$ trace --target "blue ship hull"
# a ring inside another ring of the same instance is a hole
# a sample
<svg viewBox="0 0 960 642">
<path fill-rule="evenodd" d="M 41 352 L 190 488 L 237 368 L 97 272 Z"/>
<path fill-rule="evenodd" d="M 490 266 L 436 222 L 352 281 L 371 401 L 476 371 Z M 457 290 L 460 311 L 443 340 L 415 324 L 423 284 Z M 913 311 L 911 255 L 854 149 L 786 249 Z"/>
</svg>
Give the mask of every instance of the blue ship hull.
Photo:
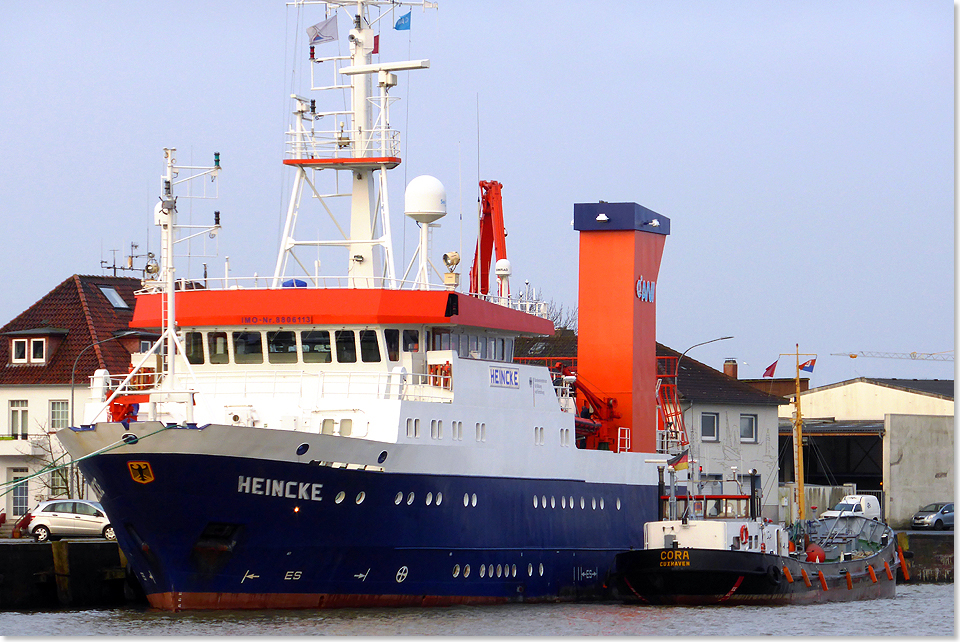
<svg viewBox="0 0 960 642">
<path fill-rule="evenodd" d="M 99 485 L 106 513 L 120 517 L 115 526 L 118 541 L 152 605 L 163 609 L 302 608 L 378 605 L 432 605 L 487 602 L 610 599 L 616 553 L 643 546 L 643 523 L 656 519 L 656 487 L 564 480 L 395 473 L 272 460 L 195 454 L 143 453 L 135 455 L 100 454 L 80 463 L 83 473 Z"/>
</svg>

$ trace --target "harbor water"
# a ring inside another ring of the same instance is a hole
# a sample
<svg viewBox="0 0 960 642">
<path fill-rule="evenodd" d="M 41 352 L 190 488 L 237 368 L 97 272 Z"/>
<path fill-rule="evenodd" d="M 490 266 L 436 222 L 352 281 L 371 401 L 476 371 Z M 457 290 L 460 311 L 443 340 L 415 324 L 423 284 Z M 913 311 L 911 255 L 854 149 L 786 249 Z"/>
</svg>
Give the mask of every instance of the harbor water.
<svg viewBox="0 0 960 642">
<path fill-rule="evenodd" d="M 468 635 L 632 635 L 716 635 L 725 637 L 773 635 L 810 636 L 955 636 L 954 584 L 909 584 L 898 586 L 896 598 L 867 601 L 796 606 L 686 607 L 629 606 L 618 604 L 514 604 L 501 606 L 389 609 L 351 609 L 312 611 L 282 611 L 168 612 L 134 608 L 19 612 L 0 612 L 0 632 L 3 636 L 106 635 L 192 636 L 197 635 L 373 635 L 378 636 L 411 635 L 463 636 Z"/>
</svg>

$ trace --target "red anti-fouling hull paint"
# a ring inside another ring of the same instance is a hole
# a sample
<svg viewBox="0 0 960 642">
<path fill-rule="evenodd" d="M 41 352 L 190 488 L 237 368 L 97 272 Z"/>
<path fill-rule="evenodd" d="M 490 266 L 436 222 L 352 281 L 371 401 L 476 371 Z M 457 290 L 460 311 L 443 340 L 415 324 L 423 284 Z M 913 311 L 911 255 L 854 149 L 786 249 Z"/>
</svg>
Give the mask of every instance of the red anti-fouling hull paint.
<svg viewBox="0 0 960 642">
<path fill-rule="evenodd" d="M 506 597 L 410 595 L 316 594 L 277 593 L 199 593 L 166 592 L 148 595 L 148 599 L 152 607 L 166 611 L 197 610 L 285 609 L 363 608 L 374 607 L 418 607 L 503 604 L 508 601 Z"/>
</svg>

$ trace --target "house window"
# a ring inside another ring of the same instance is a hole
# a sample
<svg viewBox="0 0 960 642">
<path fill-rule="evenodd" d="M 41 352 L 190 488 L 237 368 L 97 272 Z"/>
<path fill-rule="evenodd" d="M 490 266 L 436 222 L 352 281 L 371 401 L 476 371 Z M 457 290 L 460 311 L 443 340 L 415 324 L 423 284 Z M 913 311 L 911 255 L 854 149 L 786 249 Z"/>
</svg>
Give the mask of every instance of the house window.
<svg viewBox="0 0 960 642">
<path fill-rule="evenodd" d="M 50 483 L 50 492 L 51 496 L 68 496 L 67 470 L 62 468 L 51 471 L 49 485 Z"/>
<path fill-rule="evenodd" d="M 701 427 L 701 437 L 702 441 L 719 441 L 719 413 L 701 413 L 700 421 Z"/>
<path fill-rule="evenodd" d="M 17 482 L 25 479 L 29 470 L 25 468 L 11 468 L 12 477 L 12 481 L 15 485 L 13 489 L 13 515 L 19 517 L 26 513 L 28 509 L 28 481 Z"/>
<path fill-rule="evenodd" d="M 69 423 L 69 402 L 64 400 L 50 400 L 50 419 L 49 424 L 51 430 L 56 430 L 68 427 Z"/>
<path fill-rule="evenodd" d="M 740 417 L 740 438 L 741 442 L 757 443 L 758 439 L 757 434 L 757 416 L 742 414 Z"/>
<path fill-rule="evenodd" d="M 45 339 L 31 339 L 31 362 L 45 362 Z"/>
<path fill-rule="evenodd" d="M 12 400 L 9 402 L 10 412 L 10 431 L 12 439 L 21 439 L 26 440 L 28 437 L 28 402 L 25 400 Z"/>
<path fill-rule="evenodd" d="M 27 363 L 27 339 L 15 339 L 12 341 L 11 354 L 11 359 L 13 363 Z"/>
</svg>

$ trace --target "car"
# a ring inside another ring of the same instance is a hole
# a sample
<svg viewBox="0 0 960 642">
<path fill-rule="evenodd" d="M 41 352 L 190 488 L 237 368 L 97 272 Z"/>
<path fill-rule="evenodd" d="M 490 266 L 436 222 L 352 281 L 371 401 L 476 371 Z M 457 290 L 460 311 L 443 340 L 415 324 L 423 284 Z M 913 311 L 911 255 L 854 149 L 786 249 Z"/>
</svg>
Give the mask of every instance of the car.
<svg viewBox="0 0 960 642">
<path fill-rule="evenodd" d="M 849 495 L 842 498 L 838 504 L 832 509 L 821 513 L 820 519 L 828 519 L 843 516 L 859 516 L 879 521 L 881 517 L 879 501 L 876 497 L 869 495 Z"/>
<path fill-rule="evenodd" d="M 22 533 L 30 533 L 38 543 L 62 537 L 103 537 L 109 540 L 116 540 L 114 529 L 102 506 L 97 502 L 79 499 L 55 499 L 42 502 L 23 516 L 16 525 Z"/>
<path fill-rule="evenodd" d="M 922 507 L 919 511 L 914 514 L 911 523 L 912 529 L 921 529 L 932 528 L 935 530 L 942 530 L 945 528 L 953 529 L 954 523 L 954 504 L 951 502 L 935 502 Z"/>
</svg>

